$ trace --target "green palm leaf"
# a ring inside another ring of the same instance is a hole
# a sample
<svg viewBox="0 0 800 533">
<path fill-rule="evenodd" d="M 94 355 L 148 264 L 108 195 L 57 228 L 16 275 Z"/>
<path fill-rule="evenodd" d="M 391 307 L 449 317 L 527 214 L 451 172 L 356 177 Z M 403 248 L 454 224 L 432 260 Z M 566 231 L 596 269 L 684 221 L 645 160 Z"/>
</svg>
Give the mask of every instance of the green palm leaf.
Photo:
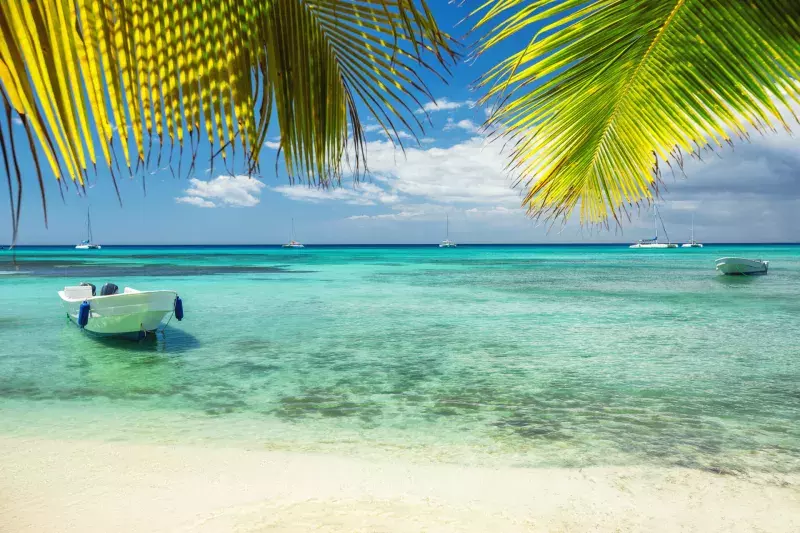
<svg viewBox="0 0 800 533">
<path fill-rule="evenodd" d="M 708 144 L 720 145 L 750 126 L 758 129 L 788 127 L 778 105 L 798 101 L 800 66 L 800 1 L 786 0 L 492 0 L 475 10 L 476 28 L 490 28 L 479 44 L 480 53 L 521 35 L 529 26 L 543 26 L 523 48 L 487 72 L 478 83 L 487 90 L 482 103 L 493 102 L 496 107 L 488 122 L 514 141 L 511 168 L 518 173 L 519 183 L 529 188 L 525 204 L 531 216 L 566 217 L 579 205 L 581 222 L 598 223 L 617 216 L 634 203 L 652 199 L 659 175 L 659 162 L 681 162 L 680 151 L 692 152 Z"/>
<path fill-rule="evenodd" d="M 226 161 L 239 150 L 247 173 L 257 173 L 260 152 L 274 118 L 280 127 L 282 153 L 291 177 L 324 186 L 340 178 L 347 147 L 352 143 L 356 169 L 364 168 L 364 136 L 359 117 L 359 104 L 369 110 L 389 135 L 399 142 L 396 126 L 422 129 L 412 109 L 430 95 L 417 70 L 424 67 L 436 71 L 455 57 L 449 37 L 440 31 L 424 0 L 22 0 L 4 0 L 0 15 L 0 94 L 7 116 L 5 128 L 0 127 L 0 153 L 10 193 L 15 240 L 22 183 L 16 153 L 22 140 L 34 154 L 43 199 L 44 195 L 39 159 L 45 160 L 60 184 L 65 177 L 82 185 L 86 174 L 100 162 L 110 169 L 115 182 L 124 166 L 130 173 L 151 163 L 151 152 L 157 153 L 159 165 L 166 148 L 181 155 L 188 137 L 193 154 L 189 171 L 194 167 L 199 140 L 209 142 L 212 153 Z M 21 138 L 10 122 L 14 111 L 22 119 L 26 135 Z"/>
</svg>

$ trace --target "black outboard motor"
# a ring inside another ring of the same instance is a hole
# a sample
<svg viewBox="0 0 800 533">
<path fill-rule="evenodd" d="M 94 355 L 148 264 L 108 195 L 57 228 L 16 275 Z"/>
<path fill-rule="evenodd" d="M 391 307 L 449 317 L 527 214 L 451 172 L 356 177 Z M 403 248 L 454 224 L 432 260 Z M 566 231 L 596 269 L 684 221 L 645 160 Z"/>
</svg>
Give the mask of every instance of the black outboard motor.
<svg viewBox="0 0 800 533">
<path fill-rule="evenodd" d="M 82 282 L 81 281 L 80 286 L 87 286 L 91 287 L 92 291 L 92 296 L 95 296 L 96 294 L 96 287 L 94 284 L 86 282 Z"/>
<path fill-rule="evenodd" d="M 100 295 L 103 296 L 112 295 L 117 294 L 119 289 L 118 286 L 112 283 L 106 283 L 102 286 Z"/>
</svg>

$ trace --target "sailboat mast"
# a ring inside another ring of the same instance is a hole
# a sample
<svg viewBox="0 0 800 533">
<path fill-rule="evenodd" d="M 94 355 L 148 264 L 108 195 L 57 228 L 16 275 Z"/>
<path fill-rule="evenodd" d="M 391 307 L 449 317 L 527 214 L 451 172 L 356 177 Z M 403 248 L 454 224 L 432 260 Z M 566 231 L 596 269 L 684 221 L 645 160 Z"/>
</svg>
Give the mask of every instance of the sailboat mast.
<svg viewBox="0 0 800 533">
<path fill-rule="evenodd" d="M 694 243 L 694 224 L 693 219 L 694 221 L 694 216 L 692 213 L 692 219 L 691 238 L 691 242 Z"/>
<path fill-rule="evenodd" d="M 88 242 L 90 243 L 93 241 L 91 227 L 90 214 L 90 210 L 91 209 L 87 208 L 87 226 Z"/>
<path fill-rule="evenodd" d="M 667 230 L 666 229 L 664 225 L 663 220 L 657 210 L 657 206 L 655 210 L 655 211 L 658 217 L 661 221 L 661 225 L 664 230 L 667 241 L 669 243 L 670 241 Z"/>
<path fill-rule="evenodd" d="M 449 239 L 449 215 L 446 215 L 446 239 Z"/>
<path fill-rule="evenodd" d="M 658 240 L 658 229 L 657 220 L 658 214 L 657 207 L 658 206 L 654 205 L 654 223 L 655 237 L 656 243 Z"/>
</svg>

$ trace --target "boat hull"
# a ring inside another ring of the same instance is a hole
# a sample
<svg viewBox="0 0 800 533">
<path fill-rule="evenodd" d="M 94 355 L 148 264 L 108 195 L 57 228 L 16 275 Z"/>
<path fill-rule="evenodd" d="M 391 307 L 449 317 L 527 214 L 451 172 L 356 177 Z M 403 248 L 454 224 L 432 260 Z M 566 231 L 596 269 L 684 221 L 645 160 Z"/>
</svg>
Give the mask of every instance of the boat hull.
<svg viewBox="0 0 800 533">
<path fill-rule="evenodd" d="M 128 292 L 107 296 L 98 296 L 82 299 L 68 299 L 61 290 L 59 291 L 63 306 L 70 320 L 77 324 L 80 306 L 84 300 L 90 304 L 89 319 L 84 329 L 92 333 L 100 335 L 136 335 L 157 330 L 167 316 L 174 312 L 177 294 L 173 291 L 162 291 Z"/>
<path fill-rule="evenodd" d="M 753 275 L 766 274 L 768 270 L 769 261 L 754 260 L 743 258 L 728 257 L 716 260 L 715 269 L 721 273 L 727 275 Z"/>
<path fill-rule="evenodd" d="M 703 248 L 703 245 L 699 243 L 687 243 L 682 245 L 682 248 Z"/>
<path fill-rule="evenodd" d="M 657 249 L 678 248 L 677 244 L 667 243 L 635 243 L 637 244 L 630 245 L 629 248 L 634 249 Z"/>
<path fill-rule="evenodd" d="M 101 246 L 92 244 L 93 245 L 78 245 L 74 248 L 76 249 L 81 250 L 97 250 L 101 249 Z"/>
</svg>

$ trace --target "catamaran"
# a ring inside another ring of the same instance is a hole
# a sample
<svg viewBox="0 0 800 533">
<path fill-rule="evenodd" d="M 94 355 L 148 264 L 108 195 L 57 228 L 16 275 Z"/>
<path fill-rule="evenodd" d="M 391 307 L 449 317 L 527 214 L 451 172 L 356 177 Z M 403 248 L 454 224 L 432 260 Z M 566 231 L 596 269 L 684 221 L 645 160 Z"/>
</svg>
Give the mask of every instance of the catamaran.
<svg viewBox="0 0 800 533">
<path fill-rule="evenodd" d="M 133 336 L 140 338 L 159 329 L 167 315 L 173 314 L 178 321 L 182 320 L 184 315 L 182 301 L 174 290 L 140 291 L 126 286 L 120 293 L 118 286 L 112 283 L 106 283 L 101 288 L 100 295 L 97 295 L 95 286 L 89 282 L 74 286 L 67 286 L 58 293 L 68 317 L 82 329 L 95 334 L 109 336 Z"/>
<path fill-rule="evenodd" d="M 439 245 L 440 248 L 452 248 L 457 247 L 457 244 L 449 239 L 449 215 L 447 215 L 446 222 L 446 239 L 442 241 Z"/>
<path fill-rule="evenodd" d="M 654 206 L 654 225 L 655 237 L 648 239 L 643 239 L 638 241 L 634 244 L 629 246 L 629 248 L 636 249 L 644 248 L 651 249 L 655 249 L 678 248 L 677 244 L 669 242 L 669 238 L 666 229 L 655 205 Z M 661 220 L 661 224 L 668 242 L 666 243 L 659 243 L 658 240 L 659 236 L 658 231 L 658 221 Z"/>
<path fill-rule="evenodd" d="M 290 240 L 288 243 L 282 245 L 283 248 L 304 248 L 304 245 L 295 240 L 295 236 L 294 219 L 292 219 L 292 232 Z"/>
<path fill-rule="evenodd" d="M 81 243 L 75 246 L 75 249 L 86 250 L 92 249 L 97 250 L 101 249 L 101 246 L 92 242 L 93 238 L 92 233 L 89 209 L 87 207 L 87 231 L 88 235 L 86 240 L 81 241 Z"/>
<path fill-rule="evenodd" d="M 682 248 L 702 248 L 703 244 L 696 242 L 694 238 L 694 215 L 692 215 L 692 221 L 691 238 L 690 242 L 686 243 L 682 245 Z"/>
</svg>

